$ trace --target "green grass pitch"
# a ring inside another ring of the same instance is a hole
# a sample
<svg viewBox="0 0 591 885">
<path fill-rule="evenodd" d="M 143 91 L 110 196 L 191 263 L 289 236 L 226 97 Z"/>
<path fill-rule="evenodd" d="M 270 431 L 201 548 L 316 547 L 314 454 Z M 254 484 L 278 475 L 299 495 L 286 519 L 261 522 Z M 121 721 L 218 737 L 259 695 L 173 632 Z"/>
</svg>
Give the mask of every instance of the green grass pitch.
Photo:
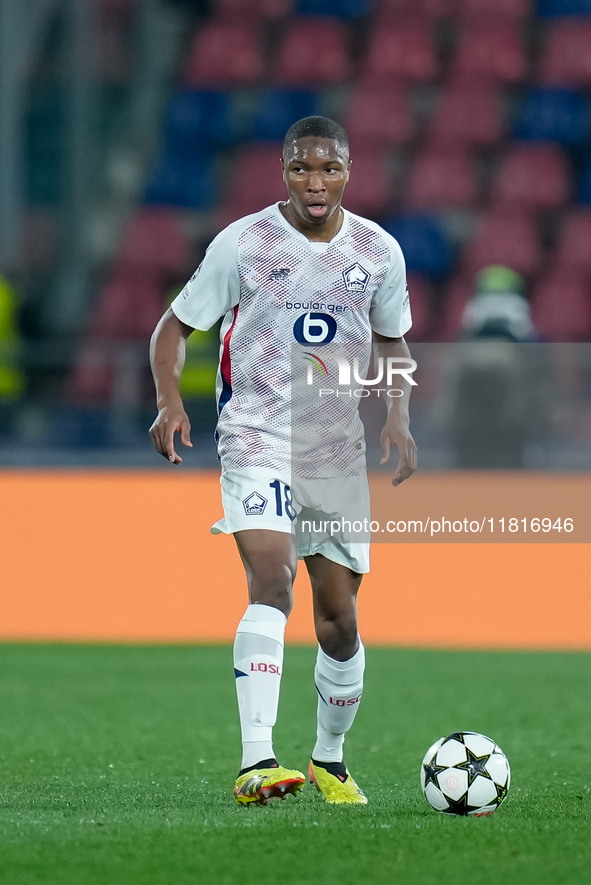
<svg viewBox="0 0 591 885">
<path fill-rule="evenodd" d="M 0 645 L 0 881 L 5 885 L 208 885 L 317 883 L 321 885 L 458 885 L 546 885 L 591 883 L 590 799 L 591 656 L 576 654 L 453 652 L 369 649 L 366 689 L 357 720 L 346 742 L 346 761 L 371 802 L 366 808 L 328 807 L 308 784 L 300 797 L 261 808 L 237 808 L 231 793 L 239 761 L 239 734 L 229 647 L 140 647 Z M 451 818 L 432 812 L 421 795 L 417 777 L 422 755 L 435 739 L 454 730 L 476 730 L 492 736 L 508 754 L 514 779 L 508 800 L 493 817 L 482 819 Z M 305 769 L 313 742 L 316 698 L 312 680 L 314 649 L 288 647 L 275 745 L 282 764 Z"/>
</svg>

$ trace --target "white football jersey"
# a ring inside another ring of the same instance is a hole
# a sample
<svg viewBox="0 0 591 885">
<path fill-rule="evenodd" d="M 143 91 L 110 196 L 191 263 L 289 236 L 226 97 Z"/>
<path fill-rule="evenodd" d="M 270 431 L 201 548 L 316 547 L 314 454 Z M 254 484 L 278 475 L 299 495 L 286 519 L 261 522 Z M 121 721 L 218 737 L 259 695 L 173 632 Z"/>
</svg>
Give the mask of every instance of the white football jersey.
<svg viewBox="0 0 591 885">
<path fill-rule="evenodd" d="M 172 304 L 173 313 L 186 325 L 206 331 L 223 316 L 217 388 L 219 418 L 217 429 L 218 450 L 223 470 L 262 466 L 288 477 L 292 469 L 292 447 L 297 448 L 298 474 L 319 477 L 357 474 L 365 470 L 365 449 L 362 424 L 357 413 L 358 400 L 351 397 L 324 397 L 321 413 L 310 414 L 310 427 L 305 427 L 306 409 L 299 406 L 296 440 L 292 432 L 292 354 L 299 351 L 314 360 L 336 347 L 351 355 L 367 351 L 374 331 L 386 337 L 402 337 L 411 325 L 404 260 L 398 243 L 375 223 L 345 211 L 341 230 L 330 243 L 313 243 L 286 220 L 276 204 L 227 226 L 211 243 L 199 268 Z M 323 383 L 327 386 L 336 382 L 332 365 Z M 370 354 L 359 360 L 361 373 L 367 370 Z"/>
</svg>

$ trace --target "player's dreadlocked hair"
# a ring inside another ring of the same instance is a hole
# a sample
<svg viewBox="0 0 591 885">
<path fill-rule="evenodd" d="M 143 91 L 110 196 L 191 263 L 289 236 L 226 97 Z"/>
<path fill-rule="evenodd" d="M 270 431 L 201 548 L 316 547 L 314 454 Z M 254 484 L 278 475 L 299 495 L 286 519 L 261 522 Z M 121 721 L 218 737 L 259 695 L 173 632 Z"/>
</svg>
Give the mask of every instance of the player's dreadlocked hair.
<svg viewBox="0 0 591 885">
<path fill-rule="evenodd" d="M 348 157 L 349 153 L 349 143 L 347 135 L 344 129 L 336 122 L 326 117 L 320 116 L 310 116 L 301 119 L 294 123 L 288 130 L 285 136 L 283 146 L 283 153 L 285 157 L 293 143 L 301 138 L 308 137 L 314 137 L 331 139 L 335 141 L 342 152 Z"/>
</svg>

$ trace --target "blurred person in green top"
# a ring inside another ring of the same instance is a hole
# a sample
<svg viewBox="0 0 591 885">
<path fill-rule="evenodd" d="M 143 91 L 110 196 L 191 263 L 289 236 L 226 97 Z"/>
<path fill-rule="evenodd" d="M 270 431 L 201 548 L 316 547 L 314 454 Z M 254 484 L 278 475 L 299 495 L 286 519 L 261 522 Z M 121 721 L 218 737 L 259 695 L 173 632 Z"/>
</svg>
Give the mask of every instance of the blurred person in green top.
<svg viewBox="0 0 591 885">
<path fill-rule="evenodd" d="M 475 294 L 467 303 L 462 316 L 462 335 L 461 340 L 490 339 L 518 342 L 532 342 L 541 340 L 532 320 L 530 306 L 524 294 L 524 280 L 518 273 L 507 267 L 499 265 L 493 265 L 483 269 L 476 276 Z"/>
<path fill-rule="evenodd" d="M 475 293 L 467 303 L 462 316 L 462 333 L 451 360 L 451 370 L 446 393 L 446 424 L 454 451 L 456 466 L 469 469 L 519 469 L 525 466 L 527 447 L 534 437 L 545 430 L 548 422 L 550 391 L 548 366 L 540 344 L 540 337 L 532 321 L 530 306 L 524 294 L 524 279 L 511 268 L 496 265 L 484 268 L 476 276 Z"/>
<path fill-rule="evenodd" d="M 19 351 L 21 343 L 21 338 L 17 320 L 18 302 L 15 291 L 6 279 L 0 275 L 0 406 L 3 412 L 19 399 L 24 391 L 25 385 L 24 376 L 19 366 Z"/>
</svg>

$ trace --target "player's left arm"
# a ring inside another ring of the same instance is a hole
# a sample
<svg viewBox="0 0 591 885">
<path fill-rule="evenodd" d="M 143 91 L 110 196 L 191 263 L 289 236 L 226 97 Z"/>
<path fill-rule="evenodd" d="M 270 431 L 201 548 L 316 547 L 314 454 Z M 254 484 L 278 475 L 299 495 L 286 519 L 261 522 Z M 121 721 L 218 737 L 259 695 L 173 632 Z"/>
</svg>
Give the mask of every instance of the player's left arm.
<svg viewBox="0 0 591 885">
<path fill-rule="evenodd" d="M 380 436 L 382 457 L 379 464 L 389 461 L 391 445 L 397 446 L 399 455 L 398 462 L 392 483 L 395 487 L 412 475 L 417 466 L 417 448 L 410 431 L 409 399 L 412 387 L 406 375 L 395 375 L 396 381 L 386 391 L 388 415 Z M 388 366 L 387 357 L 411 359 L 410 352 L 404 337 L 388 338 L 374 331 L 373 338 L 377 358 L 382 357 L 384 366 Z"/>
</svg>

